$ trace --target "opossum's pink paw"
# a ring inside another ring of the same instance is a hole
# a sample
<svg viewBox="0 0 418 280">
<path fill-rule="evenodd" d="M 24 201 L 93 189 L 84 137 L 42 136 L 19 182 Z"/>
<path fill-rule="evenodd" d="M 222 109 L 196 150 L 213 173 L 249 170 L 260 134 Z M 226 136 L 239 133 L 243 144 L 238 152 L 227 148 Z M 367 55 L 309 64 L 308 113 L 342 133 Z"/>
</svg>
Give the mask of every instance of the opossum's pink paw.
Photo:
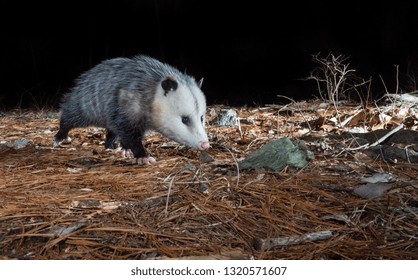
<svg viewBox="0 0 418 280">
<path fill-rule="evenodd" d="M 199 150 L 205 150 L 209 148 L 210 146 L 209 142 L 201 141 L 199 143 L 198 149 L 199 147 Z"/>
<path fill-rule="evenodd" d="M 121 154 L 123 158 L 132 158 L 134 157 L 132 151 L 129 149 L 122 149 Z"/>
<path fill-rule="evenodd" d="M 117 148 L 113 150 L 115 152 L 123 158 L 132 158 L 134 157 L 132 151 L 129 149 L 123 149 L 120 147 Z"/>
<path fill-rule="evenodd" d="M 152 157 L 149 156 L 149 157 L 138 158 L 137 160 L 137 164 L 138 163 L 146 165 L 154 164 L 156 163 L 156 159 Z"/>
</svg>

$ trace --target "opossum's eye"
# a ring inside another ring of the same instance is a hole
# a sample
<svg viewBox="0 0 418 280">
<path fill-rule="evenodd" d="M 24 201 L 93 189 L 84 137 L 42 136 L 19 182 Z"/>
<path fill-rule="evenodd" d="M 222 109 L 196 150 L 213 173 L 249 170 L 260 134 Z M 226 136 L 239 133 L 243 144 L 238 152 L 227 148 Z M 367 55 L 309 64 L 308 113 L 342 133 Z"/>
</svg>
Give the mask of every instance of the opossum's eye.
<svg viewBox="0 0 418 280">
<path fill-rule="evenodd" d="M 187 116 L 182 116 L 182 123 L 186 125 L 189 125 L 190 123 L 190 118 Z"/>
<path fill-rule="evenodd" d="M 202 114 L 201 119 L 201 123 L 203 124 L 204 123 L 204 119 Z"/>
</svg>

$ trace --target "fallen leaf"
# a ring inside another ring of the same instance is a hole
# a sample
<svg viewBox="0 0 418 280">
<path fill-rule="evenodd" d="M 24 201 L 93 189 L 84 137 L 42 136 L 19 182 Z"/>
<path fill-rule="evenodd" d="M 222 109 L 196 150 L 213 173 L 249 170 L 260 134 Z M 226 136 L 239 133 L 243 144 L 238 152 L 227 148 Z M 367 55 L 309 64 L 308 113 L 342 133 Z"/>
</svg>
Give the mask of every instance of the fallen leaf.
<svg viewBox="0 0 418 280">
<path fill-rule="evenodd" d="M 362 180 L 363 182 L 368 183 L 374 183 L 372 184 L 379 183 L 384 183 L 393 182 L 395 176 L 389 173 L 375 173 L 375 174 L 369 177 L 363 177 Z"/>
<path fill-rule="evenodd" d="M 366 183 L 368 184 L 361 185 L 353 190 L 354 194 L 367 199 L 372 199 L 377 198 L 383 195 L 385 191 L 390 190 L 388 189 L 392 188 L 393 184 L 387 183 Z"/>
</svg>

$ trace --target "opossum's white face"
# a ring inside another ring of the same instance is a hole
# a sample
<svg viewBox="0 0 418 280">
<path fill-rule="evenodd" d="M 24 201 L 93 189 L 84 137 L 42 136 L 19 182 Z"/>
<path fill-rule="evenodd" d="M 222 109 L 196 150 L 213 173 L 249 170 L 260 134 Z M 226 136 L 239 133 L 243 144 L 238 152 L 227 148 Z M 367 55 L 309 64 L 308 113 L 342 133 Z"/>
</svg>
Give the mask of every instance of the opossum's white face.
<svg viewBox="0 0 418 280">
<path fill-rule="evenodd" d="M 175 77 L 169 77 L 158 86 L 154 101 L 152 105 L 153 123 L 154 128 L 165 136 L 181 144 L 201 150 L 209 148 L 208 138 L 205 129 L 205 124 L 206 102 L 204 94 L 196 84 L 189 85 L 185 85 L 176 81 Z"/>
</svg>

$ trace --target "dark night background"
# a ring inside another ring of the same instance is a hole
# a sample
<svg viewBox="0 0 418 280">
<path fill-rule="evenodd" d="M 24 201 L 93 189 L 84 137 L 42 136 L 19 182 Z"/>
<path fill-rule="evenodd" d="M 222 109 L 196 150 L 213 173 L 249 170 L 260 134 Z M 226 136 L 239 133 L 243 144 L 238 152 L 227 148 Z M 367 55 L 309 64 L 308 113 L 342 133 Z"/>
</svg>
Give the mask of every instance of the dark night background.
<svg viewBox="0 0 418 280">
<path fill-rule="evenodd" d="M 396 79 L 395 65 L 399 65 L 401 84 L 404 90 L 411 90 L 411 83 L 401 83 L 404 79 L 418 76 L 418 1 L 400 1 L 369 3 L 365 1 L 332 1 L 288 2 L 266 1 L 154 1 L 150 0 L 56 1 L 6 1 L 0 1 L 1 41 L 0 48 L 1 64 L 0 108 L 56 106 L 62 94 L 69 90 L 78 75 L 105 59 L 120 56 L 132 56 L 136 54 L 146 54 L 173 65 L 197 78 L 204 77 L 203 89 L 210 104 L 219 103 L 233 105 L 258 105 L 281 102 L 275 95 L 285 95 L 298 100 L 311 98 L 316 94 L 313 82 L 302 81 L 314 67 L 310 56 L 319 52 L 325 55 L 331 53 L 349 55 L 350 65 L 357 70 L 357 75 L 365 78 L 372 77 L 373 93 L 376 97 L 383 92 L 380 74 L 390 90 L 394 91 Z"/>
</svg>

